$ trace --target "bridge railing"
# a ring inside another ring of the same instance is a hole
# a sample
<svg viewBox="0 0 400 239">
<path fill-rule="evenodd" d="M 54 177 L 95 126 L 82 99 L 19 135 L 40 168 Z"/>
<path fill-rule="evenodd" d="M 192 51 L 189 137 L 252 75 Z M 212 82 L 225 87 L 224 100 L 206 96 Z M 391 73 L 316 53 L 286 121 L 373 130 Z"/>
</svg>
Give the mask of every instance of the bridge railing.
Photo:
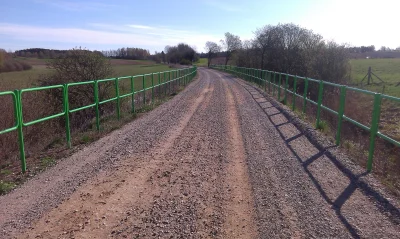
<svg viewBox="0 0 400 239">
<path fill-rule="evenodd" d="M 383 99 L 395 102 L 400 103 L 400 98 L 369 91 L 347 86 L 324 81 L 277 72 L 265 70 L 226 65 L 212 65 L 211 68 L 221 70 L 229 73 L 234 74 L 243 79 L 257 84 L 265 91 L 271 92 L 272 96 L 277 98 L 277 100 L 287 104 L 288 94 L 292 94 L 292 102 L 291 107 L 293 111 L 296 110 L 296 98 L 302 99 L 302 112 L 305 113 L 308 103 L 312 104 L 316 106 L 316 127 L 319 126 L 321 119 L 321 111 L 325 110 L 333 114 L 337 117 L 337 128 L 335 136 L 336 145 L 339 145 L 341 141 L 342 127 L 344 121 L 346 121 L 368 132 L 369 132 L 369 147 L 367 165 L 367 170 L 371 172 L 372 168 L 375 149 L 375 142 L 377 137 L 389 142 L 397 147 L 400 147 L 400 142 L 379 131 L 379 126 L 382 102 Z M 370 127 L 349 117 L 344 114 L 346 105 L 346 98 L 347 92 L 357 92 L 373 96 L 373 106 Z M 339 105 L 338 110 L 332 109 L 322 104 L 323 100 L 324 87 L 328 86 L 336 88 L 339 92 Z M 314 101 L 307 96 L 308 88 L 311 83 L 318 84 L 317 101 Z M 304 86 L 304 90 L 302 95 L 296 91 L 297 87 L 301 80 Z M 289 87 L 289 76 L 293 79 L 293 87 Z"/>
<path fill-rule="evenodd" d="M 151 102 L 154 102 L 154 89 L 157 87 L 171 85 L 172 82 L 178 82 L 178 84 L 186 85 L 194 78 L 197 73 L 197 68 L 195 67 L 174 70 L 147 74 L 121 77 L 64 84 L 32 88 L 10 91 L 0 92 L 0 99 L 7 97 L 11 97 L 13 106 L 14 123 L 9 122 L 14 126 L 0 130 L 0 135 L 10 133 L 16 131 L 18 136 L 18 141 L 22 173 L 25 172 L 27 167 L 26 162 L 24 135 L 23 128 L 53 119 L 64 117 L 66 140 L 67 146 L 71 148 L 71 139 L 70 114 L 76 112 L 91 108 L 95 108 L 96 126 L 97 130 L 100 130 L 100 113 L 99 106 L 109 102 L 115 102 L 116 112 L 116 116 L 119 120 L 121 116 L 121 100 L 131 96 L 131 112 L 135 114 L 135 95 L 141 93 L 143 102 L 146 105 L 146 92 L 151 91 Z M 33 120 L 29 122 L 24 121 L 24 112 L 36 109 L 23 109 L 22 95 L 29 92 L 40 91 L 47 91 L 53 89 L 58 89 L 62 91 L 62 98 L 63 106 L 61 111 L 55 114 Z M 91 104 L 72 109 L 71 110 L 68 97 L 70 87 L 80 87 L 85 85 L 92 85 L 94 94 L 94 102 Z M 99 84 L 110 82 L 114 84 L 115 97 L 103 100 L 99 100 Z M 120 95 L 121 87 L 121 83 L 126 81 L 130 84 L 130 92 L 125 94 Z M 135 81 L 141 81 L 141 88 L 135 86 Z M 12 112 L 1 112 L 4 114 L 8 114 Z"/>
</svg>

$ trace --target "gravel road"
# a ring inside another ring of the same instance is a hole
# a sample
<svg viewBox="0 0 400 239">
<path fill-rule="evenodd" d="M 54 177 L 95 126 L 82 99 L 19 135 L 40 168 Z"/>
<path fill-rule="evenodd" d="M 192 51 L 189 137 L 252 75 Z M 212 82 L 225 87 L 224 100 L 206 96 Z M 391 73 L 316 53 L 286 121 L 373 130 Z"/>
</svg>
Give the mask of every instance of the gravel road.
<svg viewBox="0 0 400 239">
<path fill-rule="evenodd" d="M 168 102 L 63 160 L 7 195 L 0 197 L 0 238 L 400 238 L 400 214 L 397 201 L 375 196 L 364 191 L 328 153 L 315 147 L 310 141 L 271 100 L 243 81 L 221 72 L 199 68 L 199 77 L 184 90 Z"/>
</svg>

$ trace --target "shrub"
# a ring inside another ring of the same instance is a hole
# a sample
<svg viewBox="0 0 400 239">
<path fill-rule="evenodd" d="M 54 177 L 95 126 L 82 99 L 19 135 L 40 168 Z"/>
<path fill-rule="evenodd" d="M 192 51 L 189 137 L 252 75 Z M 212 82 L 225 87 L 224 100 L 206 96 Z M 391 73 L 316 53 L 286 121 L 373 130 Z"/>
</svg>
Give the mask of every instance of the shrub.
<svg viewBox="0 0 400 239">
<path fill-rule="evenodd" d="M 192 64 L 190 60 L 184 59 L 183 58 L 180 62 L 181 65 L 191 65 Z"/>
<path fill-rule="evenodd" d="M 47 63 L 47 67 L 54 70 L 54 73 L 43 77 L 39 81 L 42 86 L 55 85 L 69 83 L 95 80 L 107 78 L 113 74 L 113 70 L 109 59 L 105 58 L 103 55 L 80 48 L 69 50 L 67 57 L 59 57 Z M 77 108 L 81 106 L 92 104 L 94 101 L 94 87 L 92 83 L 69 88 L 68 93 L 70 109 Z M 80 128 L 83 126 L 94 117 L 94 112 L 85 110 L 74 113 L 71 116 L 71 127 Z M 113 85 L 113 81 L 99 84 L 99 98 L 102 99 L 108 98 L 110 89 Z M 51 102 L 55 105 L 62 105 L 63 93 L 61 90 L 55 90 L 53 91 L 48 91 Z M 100 107 L 100 111 L 103 113 L 106 109 L 104 105 Z M 64 124 L 62 120 L 59 123 Z"/>
</svg>

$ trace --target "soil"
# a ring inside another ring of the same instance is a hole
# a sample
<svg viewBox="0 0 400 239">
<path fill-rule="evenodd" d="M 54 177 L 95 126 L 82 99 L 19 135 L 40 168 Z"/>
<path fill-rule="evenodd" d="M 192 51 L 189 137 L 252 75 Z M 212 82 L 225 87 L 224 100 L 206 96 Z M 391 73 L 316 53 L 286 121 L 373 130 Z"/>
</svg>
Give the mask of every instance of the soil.
<svg viewBox="0 0 400 239">
<path fill-rule="evenodd" d="M 212 70 L 199 68 L 199 78 L 168 102 L 57 163 L 10 193 L 0 197 L 0 238 L 7 238 L 341 238 L 400 238 L 400 215 L 397 200 L 385 198 L 386 205 L 381 203 L 383 195 L 379 199 L 365 192 L 338 164 L 325 149 L 321 150 L 267 97 L 250 85 L 227 74 Z M 366 175 L 358 175 L 359 180 Z"/>
</svg>

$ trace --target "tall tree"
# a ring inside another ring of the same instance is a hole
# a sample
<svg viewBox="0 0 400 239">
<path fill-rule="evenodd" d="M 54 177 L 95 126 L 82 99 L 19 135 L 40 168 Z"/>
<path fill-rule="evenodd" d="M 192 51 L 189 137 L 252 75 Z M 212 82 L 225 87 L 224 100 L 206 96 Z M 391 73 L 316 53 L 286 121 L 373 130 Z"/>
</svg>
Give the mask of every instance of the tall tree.
<svg viewBox="0 0 400 239">
<path fill-rule="evenodd" d="M 6 53 L 7 52 L 3 49 L 0 49 L 0 69 L 2 68 L 5 61 Z"/>
<path fill-rule="evenodd" d="M 240 49 L 242 44 L 239 36 L 234 35 L 228 32 L 226 32 L 225 35 L 225 39 L 223 40 L 221 40 L 221 42 L 226 52 L 226 59 L 225 64 L 226 66 L 229 60 L 230 60 L 232 56 L 236 51 Z"/>
<path fill-rule="evenodd" d="M 164 51 L 162 51 L 161 54 L 162 62 L 165 63 L 166 63 L 166 57 Z"/>
<path fill-rule="evenodd" d="M 221 51 L 221 46 L 214 42 L 208 41 L 207 41 L 205 46 L 206 52 L 207 50 L 208 63 L 208 67 L 209 67 L 213 57 L 219 52 Z"/>
<path fill-rule="evenodd" d="M 256 30 L 254 34 L 255 34 L 255 38 L 253 42 L 255 47 L 258 51 L 260 55 L 261 60 L 260 67 L 262 70 L 264 67 L 264 63 L 265 57 L 267 50 L 271 47 L 272 41 L 272 36 L 271 32 L 273 31 L 273 27 L 270 25 L 265 25 L 265 26 Z"/>
</svg>

